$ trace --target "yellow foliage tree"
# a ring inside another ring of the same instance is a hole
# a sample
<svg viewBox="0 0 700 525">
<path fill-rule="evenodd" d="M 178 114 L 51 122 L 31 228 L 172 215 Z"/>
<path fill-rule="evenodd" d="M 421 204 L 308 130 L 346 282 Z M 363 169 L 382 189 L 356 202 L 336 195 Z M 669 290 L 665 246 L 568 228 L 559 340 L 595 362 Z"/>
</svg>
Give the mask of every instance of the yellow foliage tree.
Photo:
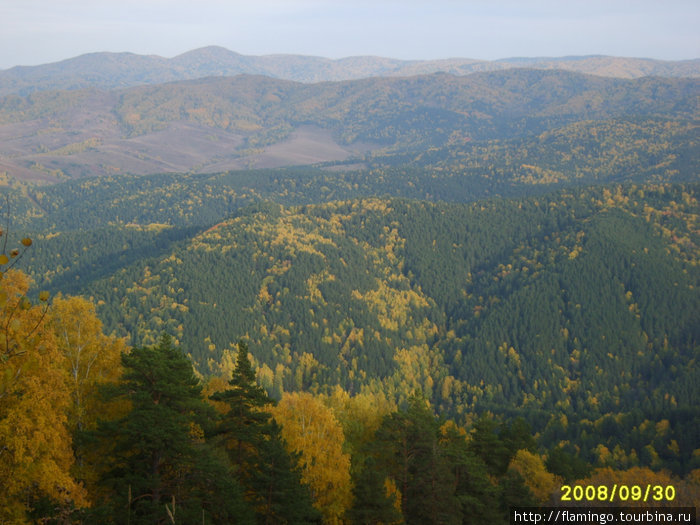
<svg viewBox="0 0 700 525">
<path fill-rule="evenodd" d="M 32 305 L 26 296 L 30 281 L 23 273 L 11 270 L 0 277 L 0 523 L 26 523 L 26 514 L 34 498 L 47 496 L 63 507 L 87 505 L 85 491 L 70 474 L 74 459 L 66 412 L 71 402 L 66 372 L 62 367 L 62 358 L 53 331 L 47 327 L 45 306 Z"/>
<path fill-rule="evenodd" d="M 523 479 L 525 484 L 530 490 L 535 498 L 541 503 L 546 503 L 552 496 L 556 492 L 556 488 L 561 485 L 561 479 L 547 471 L 544 462 L 540 456 L 524 449 L 517 451 L 508 468 L 518 472 Z"/>
<path fill-rule="evenodd" d="M 126 348 L 125 340 L 104 335 L 102 331 L 102 323 L 98 318 L 93 303 L 81 297 L 69 297 L 65 298 L 58 296 L 53 302 L 50 315 L 50 322 L 55 332 L 59 351 L 64 356 L 70 379 L 72 404 L 69 409 L 69 422 L 72 428 L 82 430 L 93 426 L 102 407 L 97 401 L 96 391 L 100 384 L 118 381 L 121 369 L 120 355 Z"/>
<path fill-rule="evenodd" d="M 99 388 L 107 383 L 116 383 L 122 373 L 121 355 L 126 349 L 126 343 L 124 339 L 103 335 L 102 324 L 98 318 L 93 303 L 81 297 L 58 297 L 53 300 L 47 322 L 55 335 L 58 351 L 63 357 L 63 367 L 67 372 L 70 401 L 66 411 L 68 418 L 68 428 L 72 433 L 94 429 L 98 419 L 117 418 L 128 409 L 128 403 L 123 400 L 117 401 L 105 401 L 99 394 Z M 73 470 L 74 476 L 86 485 L 91 501 L 99 498 L 96 482 L 99 474 L 95 467 L 102 451 L 80 446 L 74 443 L 75 464 Z"/>
<path fill-rule="evenodd" d="M 301 454 L 300 461 L 302 472 L 302 481 L 310 487 L 315 507 L 322 513 L 325 524 L 339 524 L 343 515 L 350 505 L 351 501 L 350 458 L 343 450 L 344 437 L 342 427 L 331 410 L 319 398 L 307 393 L 285 393 L 277 406 L 272 409 L 273 416 L 282 429 L 282 435 L 291 451 L 296 451 Z"/>
<path fill-rule="evenodd" d="M 380 426 L 384 417 L 397 409 L 396 404 L 388 399 L 383 393 L 374 393 L 370 392 L 362 393 L 352 396 L 340 387 L 336 386 L 331 395 L 327 398 L 326 403 L 331 409 L 342 426 L 345 440 L 345 449 L 353 455 L 358 454 L 360 449 L 367 444 L 371 443 L 377 430 Z"/>
</svg>

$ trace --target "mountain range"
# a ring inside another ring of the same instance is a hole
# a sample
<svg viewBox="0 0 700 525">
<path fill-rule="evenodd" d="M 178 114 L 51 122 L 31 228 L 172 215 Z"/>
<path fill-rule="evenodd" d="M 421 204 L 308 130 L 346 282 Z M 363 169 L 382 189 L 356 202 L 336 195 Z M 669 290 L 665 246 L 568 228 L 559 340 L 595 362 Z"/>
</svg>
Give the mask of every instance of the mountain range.
<svg viewBox="0 0 700 525">
<path fill-rule="evenodd" d="M 680 61 L 665 61 L 642 58 L 628 58 L 596 55 L 590 56 L 515 58 L 488 61 L 465 58 L 453 58 L 437 60 L 402 60 L 370 56 L 358 56 L 339 59 L 286 54 L 259 56 L 242 55 L 221 47 L 211 46 L 190 51 L 172 58 L 150 55 L 100 52 L 87 54 L 55 63 L 36 66 L 17 66 L 0 72 L 0 95 L 15 94 L 25 95 L 35 91 L 75 89 L 91 87 L 108 90 L 146 84 L 154 84 L 214 76 L 232 76 L 242 74 L 260 75 L 306 83 L 350 80 L 381 76 L 412 76 L 441 72 L 459 75 L 516 68 L 553 69 L 617 78 L 638 78 L 644 76 L 683 77 L 700 77 L 700 59 Z"/>
</svg>

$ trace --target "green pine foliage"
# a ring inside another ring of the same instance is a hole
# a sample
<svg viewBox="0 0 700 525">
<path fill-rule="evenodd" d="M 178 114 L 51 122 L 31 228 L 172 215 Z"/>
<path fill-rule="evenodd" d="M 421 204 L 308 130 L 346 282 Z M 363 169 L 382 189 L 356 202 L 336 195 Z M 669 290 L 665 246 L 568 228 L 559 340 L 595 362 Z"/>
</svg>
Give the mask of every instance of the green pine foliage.
<svg viewBox="0 0 700 525">
<path fill-rule="evenodd" d="M 123 418 L 102 422 L 97 432 L 106 450 L 104 472 L 100 481 L 107 491 L 111 513 L 115 523 L 149 523 L 166 522 L 169 514 L 185 522 L 221 523 L 225 522 L 254 523 L 251 513 L 244 501 L 240 485 L 225 464 L 217 460 L 217 454 L 203 437 L 213 418 L 213 411 L 201 398 L 201 388 L 190 363 L 172 344 L 169 336 L 162 336 L 157 346 L 150 348 L 135 348 L 121 359 L 126 372 L 116 394 L 129 401 L 132 408 Z"/>
<path fill-rule="evenodd" d="M 228 406 L 217 426 L 216 438 L 227 452 L 236 476 L 244 486 L 246 498 L 256 513 L 258 524 L 269 525 L 284 523 L 305 524 L 319 523 L 320 515 L 313 507 L 308 487 L 301 484 L 301 474 L 297 465 L 297 455 L 291 455 L 286 451 L 279 427 L 265 408 L 275 403 L 257 383 L 248 355 L 248 348 L 246 342 L 239 342 L 235 368 L 227 389 L 211 396 L 212 400 L 224 403 Z"/>
<path fill-rule="evenodd" d="M 446 75 L 306 85 L 256 77 L 222 78 L 127 90 L 112 98 L 120 130 L 133 138 L 181 121 L 240 134 L 243 155 L 285 139 L 300 124 L 323 127 L 340 143 L 381 145 L 372 154 L 318 166 L 205 174 L 111 175 L 44 186 L 21 184 L 0 173 L 8 218 L 3 239 L 21 229 L 35 241 L 21 260 L 42 290 L 83 294 L 94 300 L 106 330 L 126 337 L 134 348 L 121 357 L 125 375 L 106 394 L 116 401 L 95 431 L 74 435 L 92 507 L 79 509 L 29 495 L 26 508 L 37 522 L 62 513 L 84 523 L 320 523 L 319 495 L 303 484 L 299 465 L 303 450 L 290 451 L 268 410 L 287 393 L 305 391 L 331 407 L 348 401 L 342 423 L 352 487 L 344 487 L 333 514 L 353 523 L 506 523 L 509 506 L 544 503 L 557 483 L 634 472 L 671 481 L 682 500 L 696 501 L 700 435 L 700 299 L 698 186 L 697 79 L 615 80 L 557 72 L 520 70 L 457 78 Z M 0 122 L 47 118 L 57 127 L 93 94 L 80 91 L 0 99 Z M 71 159 L 101 144 L 88 139 L 36 151 Z M 383 400 L 381 413 L 369 415 L 367 400 Z"/>
</svg>

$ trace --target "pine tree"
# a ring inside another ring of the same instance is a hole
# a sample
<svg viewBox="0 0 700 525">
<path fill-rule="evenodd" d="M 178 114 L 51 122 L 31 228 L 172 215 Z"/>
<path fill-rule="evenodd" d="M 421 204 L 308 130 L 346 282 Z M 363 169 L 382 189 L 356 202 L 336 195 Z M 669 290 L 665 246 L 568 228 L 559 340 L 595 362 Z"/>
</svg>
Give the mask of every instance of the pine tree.
<svg viewBox="0 0 700 525">
<path fill-rule="evenodd" d="M 506 472 L 510 459 L 510 452 L 505 444 L 496 433 L 497 425 L 495 421 L 489 417 L 484 415 L 475 422 L 472 430 L 468 448 L 472 453 L 484 461 L 490 474 L 500 476 Z"/>
<path fill-rule="evenodd" d="M 116 523 L 149 524 L 166 520 L 169 513 L 175 513 L 178 522 L 198 522 L 209 515 L 212 522 L 254 523 L 233 476 L 217 458 L 205 439 L 205 429 L 213 416 L 211 408 L 200 396 L 201 388 L 188 359 L 172 345 L 169 337 L 163 336 L 155 348 L 136 348 L 121 357 L 125 372 L 115 394 L 128 398 L 132 405 L 131 412 L 118 420 L 100 423 L 98 435 L 111 451 L 105 457 L 107 467 L 102 477 L 102 484 L 109 490 L 114 518 Z"/>
<path fill-rule="evenodd" d="M 251 475 L 250 468 L 254 463 L 254 459 L 257 455 L 257 444 L 262 439 L 264 432 L 269 426 L 271 415 L 263 409 L 273 404 L 273 400 L 269 397 L 263 388 L 257 385 L 254 371 L 248 357 L 248 348 L 245 342 L 239 342 L 235 368 L 229 383 L 229 388 L 222 392 L 217 392 L 209 398 L 215 401 L 225 402 L 228 406 L 228 410 L 225 416 L 219 423 L 217 433 L 224 442 L 232 462 L 242 478 L 246 478 Z"/>
<path fill-rule="evenodd" d="M 259 446 L 259 460 L 255 474 L 249 479 L 249 484 L 256 496 L 257 504 L 255 509 L 258 516 L 258 523 L 266 525 L 287 524 L 314 524 L 321 523 L 321 515 L 313 506 L 309 489 L 301 480 L 301 473 L 298 467 L 298 455 L 287 452 L 279 427 L 273 420 L 270 424 L 268 439 L 263 439 Z"/>
<path fill-rule="evenodd" d="M 346 514 L 352 523 L 358 525 L 388 524 L 401 523 L 401 514 L 395 506 L 395 502 L 387 492 L 386 484 L 387 474 L 384 469 L 378 468 L 377 459 L 371 456 L 366 458 L 362 466 L 356 468 L 353 477 L 353 504 Z"/>
<path fill-rule="evenodd" d="M 458 428 L 453 424 L 445 424 L 441 429 L 441 442 L 447 462 L 451 467 L 455 482 L 455 494 L 459 501 L 463 518 L 461 522 L 465 525 L 486 525 L 498 522 L 501 517 L 498 508 L 501 495 L 496 484 L 488 476 L 486 464 L 470 451 L 466 439 L 466 432 Z"/>
<path fill-rule="evenodd" d="M 301 475 L 296 464 L 296 458 L 291 456 L 286 450 L 279 427 L 265 409 L 270 407 L 275 403 L 257 383 L 248 355 L 248 346 L 243 342 L 239 342 L 235 368 L 232 373 L 228 389 L 210 396 L 212 400 L 226 403 L 228 409 L 218 424 L 217 435 L 227 452 L 234 469 L 245 489 L 246 497 L 255 509 L 258 523 L 267 525 L 288 523 L 301 524 L 318 522 L 320 517 L 312 506 L 308 487 L 301 484 Z"/>
<path fill-rule="evenodd" d="M 459 501 L 455 493 L 455 474 L 452 470 L 438 436 L 439 425 L 422 395 L 414 395 L 409 400 L 407 409 L 388 416 L 377 433 L 379 458 L 383 460 L 385 469 L 394 480 L 401 494 L 402 513 L 406 524 L 424 524 L 435 523 L 446 524 L 461 523 L 462 517 Z"/>
</svg>

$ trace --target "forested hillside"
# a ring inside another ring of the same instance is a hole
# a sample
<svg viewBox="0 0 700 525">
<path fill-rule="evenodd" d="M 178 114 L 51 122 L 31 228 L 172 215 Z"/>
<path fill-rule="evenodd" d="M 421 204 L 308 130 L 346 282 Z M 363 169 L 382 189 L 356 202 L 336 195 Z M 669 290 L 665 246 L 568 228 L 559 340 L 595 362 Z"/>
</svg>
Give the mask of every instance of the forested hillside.
<svg viewBox="0 0 700 525">
<path fill-rule="evenodd" d="M 418 389 L 442 412 L 464 423 L 485 410 L 508 416 L 523 415 L 539 430 L 548 447 L 565 438 L 577 444 L 591 462 L 601 441 L 611 450 L 619 446 L 621 464 L 660 464 L 685 472 L 697 439 L 698 359 L 698 220 L 697 185 L 659 185 L 570 189 L 536 197 L 451 204 L 402 200 L 358 199 L 289 208 L 275 203 L 247 206 L 200 232 L 164 223 L 49 235 L 41 240 L 26 262 L 45 287 L 83 293 L 93 298 L 108 329 L 129 337 L 132 345 L 153 344 L 163 332 L 172 334 L 204 375 L 217 374 L 239 337 L 249 342 L 260 382 L 274 398 L 291 391 L 330 392 L 336 384 L 349 392 L 383 393 L 398 403 Z M 646 449 L 653 442 L 632 432 L 647 419 L 657 422 L 677 413 L 667 439 L 678 443 L 677 455 Z M 627 432 L 610 432 L 602 439 L 594 421 L 614 416 Z M 625 459 L 634 450 L 639 459 Z M 588 443 L 580 436 L 594 434 Z"/>
<path fill-rule="evenodd" d="M 700 152 L 698 79 L 650 77 L 622 80 L 562 71 L 510 69 L 461 77 L 445 74 L 307 84 L 261 76 L 217 77 L 104 91 L 94 88 L 4 96 L 0 107 L 0 523 L 169 523 L 504 524 L 513 505 L 561 505 L 567 486 L 631 487 L 625 504 L 646 505 L 634 487 L 654 487 L 654 506 L 693 506 L 700 500 Z M 232 65 L 263 66 L 212 49 L 178 58 L 180 66 L 203 72 Z M 107 66 L 117 77 L 132 57 L 113 56 Z M 591 58 L 579 67 L 614 67 Z M 623 502 L 588 499 L 587 504 L 619 506 Z M 358 59 L 355 71 L 376 66 Z"/>
</svg>

